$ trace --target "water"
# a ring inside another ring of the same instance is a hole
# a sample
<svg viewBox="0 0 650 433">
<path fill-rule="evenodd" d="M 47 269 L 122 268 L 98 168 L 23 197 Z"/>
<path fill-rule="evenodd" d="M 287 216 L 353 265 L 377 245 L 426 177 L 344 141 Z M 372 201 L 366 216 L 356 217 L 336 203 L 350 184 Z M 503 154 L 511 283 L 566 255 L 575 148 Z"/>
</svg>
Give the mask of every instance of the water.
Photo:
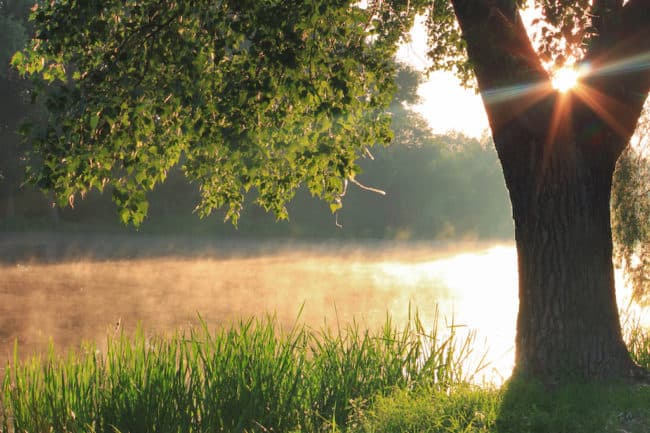
<svg viewBox="0 0 650 433">
<path fill-rule="evenodd" d="M 498 245 L 454 255 L 448 258 L 415 263 L 387 262 L 380 265 L 390 284 L 400 285 L 403 289 L 399 298 L 395 300 L 392 309 L 396 314 L 400 307 L 410 302 L 419 307 L 421 312 L 426 315 L 427 311 L 425 306 L 437 303 L 444 317 L 469 331 L 476 330 L 479 344 L 476 355 L 480 355 L 487 350 L 487 358 L 490 362 L 494 381 L 506 378 L 510 375 L 514 361 L 514 348 L 515 326 L 518 305 L 517 284 L 516 251 L 513 245 Z M 437 284 L 444 288 L 444 296 L 436 296 L 427 288 Z M 429 316 L 429 324 L 434 320 Z"/>
<path fill-rule="evenodd" d="M 514 337 L 517 306 L 516 250 L 512 244 L 490 245 L 486 244 L 458 245 L 373 243 L 359 245 L 305 244 L 299 245 L 275 244 L 248 246 L 221 245 L 215 250 L 182 256 L 135 254 L 129 259 L 117 259 L 111 256 L 84 258 L 79 255 L 64 260 L 44 261 L 19 261 L 0 266 L 0 362 L 12 357 L 13 343 L 17 338 L 21 355 L 44 352 L 51 340 L 59 349 L 75 348 L 82 340 L 96 342 L 100 347 L 108 335 L 120 328 L 133 331 L 139 322 L 148 333 L 163 333 L 196 325 L 199 313 L 210 325 L 225 324 L 243 318 L 274 313 L 281 324 L 288 326 L 299 320 L 313 327 L 334 326 L 355 320 L 370 328 L 381 326 L 389 313 L 399 327 L 407 321 L 409 312 L 417 309 L 426 326 L 432 327 L 436 308 L 447 325 L 454 324 L 461 333 L 476 330 L 477 336 L 476 355 L 488 352 L 490 380 L 498 381 L 510 375 L 514 358 Z"/>
</svg>

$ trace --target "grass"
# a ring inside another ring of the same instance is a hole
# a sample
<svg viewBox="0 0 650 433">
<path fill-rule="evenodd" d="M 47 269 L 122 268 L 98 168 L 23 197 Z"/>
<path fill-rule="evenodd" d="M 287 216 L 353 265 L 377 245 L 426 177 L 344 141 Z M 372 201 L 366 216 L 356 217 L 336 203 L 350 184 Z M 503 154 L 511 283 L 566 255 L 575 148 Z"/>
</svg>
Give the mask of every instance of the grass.
<svg viewBox="0 0 650 433">
<path fill-rule="evenodd" d="M 0 432 L 245 432 L 456 433 L 648 433 L 650 429 L 650 388 L 619 385 L 572 385 L 550 391 L 539 385 L 514 382 L 500 388 L 469 384 L 485 366 L 483 360 L 468 369 L 467 362 L 473 348 L 473 336 L 458 337 L 453 326 L 443 335 L 442 329 L 425 330 L 416 313 L 403 328 L 397 328 L 388 317 L 383 327 L 374 333 L 354 323 L 347 326 L 315 330 L 298 324 L 284 331 L 274 317 L 241 321 L 231 327 L 212 330 L 205 324 L 189 332 L 149 339 L 141 330 L 131 337 L 120 333 L 109 339 L 106 353 L 100 353 L 91 346 L 58 358 L 51 349 L 48 356 L 19 362 L 17 353 L 4 378 L 0 422 Z M 632 356 L 645 367 L 650 367 L 650 333 L 639 328 L 630 330 L 627 335 Z"/>
<path fill-rule="evenodd" d="M 367 433 L 436 433 L 443 432 L 484 433 L 491 432 L 496 420 L 501 399 L 501 394 L 495 389 L 490 388 L 486 389 L 466 384 L 459 384 L 444 392 L 431 392 L 425 389 L 419 389 L 415 391 L 396 390 L 391 395 L 378 397 L 374 404 L 362 417 L 355 427 L 355 431 Z"/>
<path fill-rule="evenodd" d="M 643 366 L 648 369 L 650 369 L 650 329 L 645 328 L 639 324 L 639 321 L 633 319 L 629 326 L 625 326 L 625 337 L 628 349 L 633 359 L 638 365 Z"/>
<path fill-rule="evenodd" d="M 372 406 L 364 412 L 351 431 L 366 433 L 571 433 L 650 433 L 650 387 L 632 387 L 624 385 L 571 385 L 550 391 L 542 386 L 528 383 L 510 383 L 502 389 L 472 387 L 468 385 L 455 386 L 448 393 L 432 392 L 425 390 L 408 391 L 397 390 L 391 395 L 378 397 Z"/>
<path fill-rule="evenodd" d="M 381 330 L 373 334 L 354 323 L 342 328 L 317 331 L 297 324 L 289 330 L 282 330 L 274 318 L 242 321 L 233 326 L 212 331 L 205 325 L 186 334 L 148 338 L 140 331 L 131 337 L 121 334 L 109 339 L 105 355 L 90 346 L 61 359 L 51 350 L 46 358 L 20 362 L 16 351 L 13 364 L 7 367 L 3 385 L 2 432 L 205 432 L 249 432 L 334 431 L 347 425 L 378 398 L 389 395 L 395 390 L 443 390 L 470 379 L 483 365 L 466 371 L 464 365 L 472 345 L 472 334 L 460 340 L 453 329 L 444 337 L 437 328 L 426 332 L 416 313 L 404 328 L 396 329 L 389 317 Z"/>
<path fill-rule="evenodd" d="M 390 395 L 377 397 L 370 408 L 360 412 L 351 430 L 356 433 L 570 433 L 650 433 L 650 386 L 618 384 L 572 384 L 554 389 L 549 389 L 539 384 L 514 381 L 507 383 L 499 389 L 491 386 L 476 387 L 460 381 L 445 389 L 418 388 L 414 390 L 395 389 Z M 650 332 L 635 323 L 627 329 L 626 338 L 632 358 L 641 366 L 650 369 Z"/>
<path fill-rule="evenodd" d="M 599 385 L 593 384 L 572 384 L 550 391 L 538 384 L 524 383 L 511 383 L 504 389 L 503 400 L 497 422 L 498 432 L 505 433 L 648 433 L 650 429 L 650 386 L 632 386 L 620 384 Z"/>
</svg>

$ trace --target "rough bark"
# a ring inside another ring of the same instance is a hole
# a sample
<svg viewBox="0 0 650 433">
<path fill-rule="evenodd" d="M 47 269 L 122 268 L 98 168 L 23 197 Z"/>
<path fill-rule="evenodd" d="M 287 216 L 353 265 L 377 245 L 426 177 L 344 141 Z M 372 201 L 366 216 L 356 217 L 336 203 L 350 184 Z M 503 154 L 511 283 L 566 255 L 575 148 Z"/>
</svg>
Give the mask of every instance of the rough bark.
<svg viewBox="0 0 650 433">
<path fill-rule="evenodd" d="M 615 294 L 609 203 L 615 159 L 602 157 L 594 158 L 588 147 L 594 143 L 567 129 L 569 125 L 561 124 L 556 128 L 547 127 L 538 131 L 524 130 L 522 134 L 505 134 L 499 137 L 500 141 L 517 140 L 520 146 L 533 150 L 522 159 L 508 153 L 501 161 L 508 169 L 508 183 L 513 210 L 518 258 L 520 300 L 516 342 L 516 372 L 550 381 L 572 378 L 608 379 L 630 377 L 635 371 L 622 338 Z M 540 118 L 540 125 L 548 125 L 553 116 L 541 104 L 530 109 L 529 116 Z M 553 110 L 563 110 L 560 100 L 569 96 L 551 97 Z"/>
<path fill-rule="evenodd" d="M 579 91 L 565 95 L 554 92 L 513 3 L 499 0 L 452 0 L 482 94 L 513 207 L 519 274 L 519 314 L 517 324 L 515 374 L 531 376 L 546 383 L 578 378 L 590 380 L 636 378 L 643 373 L 631 360 L 622 337 L 615 294 L 609 202 L 613 172 L 618 157 L 631 137 L 650 85 L 650 72 L 641 70 L 619 74 L 598 74 L 585 82 L 582 95 Z M 631 58 L 649 47 L 648 20 L 638 19 L 649 8 L 631 0 L 625 8 L 617 3 L 595 2 L 601 11 L 607 9 L 617 16 L 601 16 L 597 23 L 601 32 L 586 57 L 598 68 Z M 486 94 L 515 86 L 531 89 L 512 98 L 491 100 Z"/>
</svg>

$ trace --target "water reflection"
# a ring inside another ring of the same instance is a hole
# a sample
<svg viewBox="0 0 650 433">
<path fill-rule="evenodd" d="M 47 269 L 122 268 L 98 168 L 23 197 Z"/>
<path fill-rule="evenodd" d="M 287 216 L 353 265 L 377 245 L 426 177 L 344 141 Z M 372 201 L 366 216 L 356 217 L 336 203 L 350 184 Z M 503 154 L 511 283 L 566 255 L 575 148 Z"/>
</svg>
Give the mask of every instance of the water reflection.
<svg viewBox="0 0 650 433">
<path fill-rule="evenodd" d="M 368 327 L 377 327 L 383 324 L 388 312 L 399 327 L 407 323 L 409 308 L 417 309 L 425 325 L 432 328 L 437 305 L 442 317 L 465 330 L 476 330 L 478 343 L 484 342 L 494 371 L 493 380 L 508 376 L 513 366 L 517 297 L 516 251 L 513 245 L 476 246 L 463 252 L 459 248 L 402 245 L 398 248 L 372 245 L 354 247 L 310 249 L 303 248 L 265 249 L 263 253 L 228 258 L 211 256 L 188 258 L 163 257 L 122 260 L 79 260 L 49 264 L 37 263 L 0 265 L 0 363 L 11 356 L 14 340 L 18 339 L 22 354 L 45 351 L 51 338 L 57 347 L 74 347 L 84 340 L 93 340 L 101 344 L 117 323 L 131 331 L 139 321 L 147 332 L 160 333 L 197 324 L 197 312 L 210 324 L 223 324 L 245 317 L 274 313 L 282 325 L 291 326 L 302 308 L 300 320 L 315 328 L 355 320 Z M 625 305 L 625 290 L 620 290 L 619 305 Z"/>
<path fill-rule="evenodd" d="M 496 246 L 483 250 L 459 254 L 452 257 L 423 263 L 411 263 L 385 262 L 380 265 L 384 278 L 389 281 L 383 285 L 397 284 L 403 287 L 399 297 L 395 299 L 391 307 L 393 314 L 399 314 L 399 310 L 410 302 L 419 308 L 420 313 L 430 324 L 434 318 L 426 314 L 431 310 L 426 307 L 437 303 L 443 316 L 468 330 L 476 330 L 479 340 L 485 339 L 487 358 L 491 363 L 493 375 L 489 380 L 496 380 L 509 376 L 514 363 L 514 340 L 518 298 L 517 289 L 516 251 L 513 246 Z M 435 298 L 431 298 L 431 287 L 442 287 Z M 482 353 L 479 346 L 477 355 Z"/>
</svg>

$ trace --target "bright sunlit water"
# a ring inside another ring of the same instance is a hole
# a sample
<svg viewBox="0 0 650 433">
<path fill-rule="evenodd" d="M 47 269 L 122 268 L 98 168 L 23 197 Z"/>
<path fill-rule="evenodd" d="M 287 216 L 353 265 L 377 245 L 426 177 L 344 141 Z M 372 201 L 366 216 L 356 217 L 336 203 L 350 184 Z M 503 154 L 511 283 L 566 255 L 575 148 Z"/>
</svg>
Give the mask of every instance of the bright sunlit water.
<svg viewBox="0 0 650 433">
<path fill-rule="evenodd" d="M 212 325 L 227 324 L 242 318 L 274 313 L 282 326 L 291 326 L 297 319 L 313 327 L 336 326 L 354 321 L 371 328 L 382 326 L 388 313 L 401 328 L 416 309 L 427 329 L 433 327 L 436 309 L 440 315 L 442 332 L 448 332 L 452 324 L 461 337 L 472 330 L 476 332 L 474 355 L 478 358 L 486 352 L 490 364 L 485 379 L 498 382 L 510 375 L 514 359 L 514 339 L 518 299 L 517 292 L 516 250 L 512 244 L 490 245 L 421 245 L 379 243 L 354 246 L 326 245 L 275 246 L 229 257 L 208 254 L 194 257 L 150 257 L 113 260 L 84 259 L 45 263 L 29 262 L 0 265 L 0 348 L 1 362 L 10 357 L 16 338 L 22 355 L 45 351 L 51 339 L 58 348 L 76 347 L 82 340 L 91 340 L 100 345 L 118 324 L 130 331 L 140 322 L 147 333 L 169 332 L 197 324 L 198 314 Z M 620 290 L 619 305 L 627 305 L 626 290 Z M 619 277 L 618 287 L 624 287 Z"/>
<path fill-rule="evenodd" d="M 517 310 L 517 285 L 516 250 L 510 246 L 496 246 L 481 251 L 462 253 L 452 257 L 429 262 L 411 263 L 387 262 L 381 265 L 383 278 L 402 287 L 402 296 L 396 300 L 390 310 L 396 311 L 410 302 L 418 308 L 424 319 L 432 323 L 433 317 L 427 315 L 430 311 L 425 308 L 433 303 L 437 303 L 443 316 L 466 331 L 473 330 L 477 331 L 477 344 L 475 355 L 480 356 L 486 351 L 491 364 L 490 372 L 494 373 L 493 380 L 508 377 L 512 369 L 514 358 L 514 335 Z M 437 286 L 444 287 L 444 295 L 434 299 L 429 298 L 430 291 L 426 288 Z"/>
<path fill-rule="evenodd" d="M 428 310 L 422 307 L 430 305 L 432 301 L 437 302 L 443 315 L 468 330 L 475 330 L 478 338 L 475 355 L 480 356 L 486 353 L 491 365 L 482 378 L 498 383 L 510 375 L 514 362 L 515 325 L 518 307 L 517 255 L 515 247 L 499 245 L 481 250 L 458 254 L 453 257 L 426 262 L 410 263 L 388 262 L 381 264 L 384 278 L 402 287 L 402 296 L 396 300 L 390 310 L 398 312 L 408 301 L 419 308 L 423 317 L 431 323 L 433 318 L 427 315 Z M 622 313 L 622 320 L 634 320 L 645 326 L 650 326 L 650 318 L 645 310 L 630 302 L 630 291 L 621 272 L 617 272 L 616 281 L 618 306 Z M 435 300 L 429 299 L 427 287 L 435 287 L 436 283 L 445 288 L 444 294 Z"/>
</svg>

